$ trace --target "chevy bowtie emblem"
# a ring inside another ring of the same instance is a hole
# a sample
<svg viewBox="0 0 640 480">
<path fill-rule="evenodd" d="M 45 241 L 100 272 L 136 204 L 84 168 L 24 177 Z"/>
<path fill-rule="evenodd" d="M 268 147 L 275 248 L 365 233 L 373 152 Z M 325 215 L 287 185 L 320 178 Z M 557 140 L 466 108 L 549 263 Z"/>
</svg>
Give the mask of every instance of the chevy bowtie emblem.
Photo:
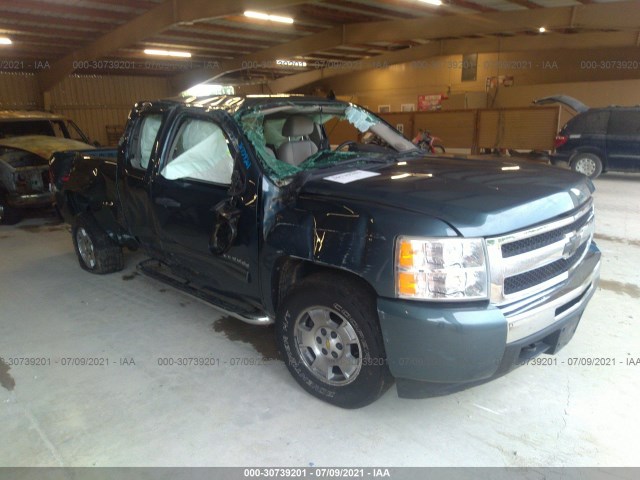
<svg viewBox="0 0 640 480">
<path fill-rule="evenodd" d="M 563 250 L 562 257 L 563 259 L 567 259 L 571 257 L 576 253 L 580 246 L 581 242 L 581 237 L 578 233 L 573 233 L 572 236 L 567 239 L 567 242 Z"/>
</svg>

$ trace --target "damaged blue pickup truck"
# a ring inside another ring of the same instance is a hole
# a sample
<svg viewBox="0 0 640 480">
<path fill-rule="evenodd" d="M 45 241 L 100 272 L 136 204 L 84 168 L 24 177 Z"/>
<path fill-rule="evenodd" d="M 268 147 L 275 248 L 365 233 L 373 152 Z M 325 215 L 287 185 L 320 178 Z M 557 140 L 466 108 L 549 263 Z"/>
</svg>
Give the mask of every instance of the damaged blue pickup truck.
<svg viewBox="0 0 640 480">
<path fill-rule="evenodd" d="M 297 96 L 247 97 L 224 96 L 136 103 L 114 159 L 78 158 L 59 192 L 61 212 L 72 226 L 73 241 L 81 268 L 94 273 L 109 273 L 123 269 L 123 248 L 143 248 L 150 258 L 138 266 L 144 273 L 200 298 L 240 320 L 259 325 L 275 323 L 277 346 L 291 374 L 306 391 L 325 401 L 346 408 L 359 408 L 374 401 L 395 382 L 399 396 L 416 398 L 444 394 L 496 378 L 539 354 L 554 354 L 570 340 L 599 281 L 600 253 L 593 241 L 594 226 L 593 185 L 586 176 L 541 165 L 426 155 L 379 117 L 355 105 L 335 100 Z"/>
</svg>

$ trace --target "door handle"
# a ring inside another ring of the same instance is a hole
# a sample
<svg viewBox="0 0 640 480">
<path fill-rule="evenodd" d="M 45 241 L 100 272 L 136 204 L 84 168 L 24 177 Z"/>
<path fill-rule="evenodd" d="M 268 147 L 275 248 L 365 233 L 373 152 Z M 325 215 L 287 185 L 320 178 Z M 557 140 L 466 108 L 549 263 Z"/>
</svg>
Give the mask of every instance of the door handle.
<svg viewBox="0 0 640 480">
<path fill-rule="evenodd" d="M 181 207 L 181 203 L 173 199 L 166 197 L 156 197 L 155 199 L 155 203 L 164 207 L 177 208 Z"/>
</svg>

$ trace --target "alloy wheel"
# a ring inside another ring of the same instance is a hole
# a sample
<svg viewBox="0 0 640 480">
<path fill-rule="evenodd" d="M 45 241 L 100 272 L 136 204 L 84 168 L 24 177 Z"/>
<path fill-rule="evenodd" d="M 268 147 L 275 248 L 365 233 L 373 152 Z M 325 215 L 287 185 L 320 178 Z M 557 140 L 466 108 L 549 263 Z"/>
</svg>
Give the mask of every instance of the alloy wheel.
<svg viewBox="0 0 640 480">
<path fill-rule="evenodd" d="M 297 319 L 295 325 L 295 331 L 296 345 L 305 366 L 314 376 L 325 383 L 336 386 L 343 386 L 352 382 L 357 378 L 362 366 L 362 349 L 355 330 L 346 318 L 335 310 L 326 307 L 316 306 L 304 310 Z"/>
</svg>

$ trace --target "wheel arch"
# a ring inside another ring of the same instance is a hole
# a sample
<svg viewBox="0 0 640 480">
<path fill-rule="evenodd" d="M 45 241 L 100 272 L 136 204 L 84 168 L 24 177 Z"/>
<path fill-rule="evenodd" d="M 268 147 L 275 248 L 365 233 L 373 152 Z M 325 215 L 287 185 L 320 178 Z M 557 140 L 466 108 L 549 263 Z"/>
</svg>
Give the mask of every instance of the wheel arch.
<svg viewBox="0 0 640 480">
<path fill-rule="evenodd" d="M 340 277 L 355 282 L 364 290 L 375 298 L 377 294 L 371 283 L 361 276 L 352 271 L 332 266 L 319 264 L 308 260 L 287 256 L 283 256 L 278 259 L 274 265 L 271 278 L 271 284 L 270 299 L 272 303 L 273 311 L 277 312 L 280 304 L 291 290 L 295 286 L 307 278 L 313 275 L 322 275 Z"/>
</svg>

